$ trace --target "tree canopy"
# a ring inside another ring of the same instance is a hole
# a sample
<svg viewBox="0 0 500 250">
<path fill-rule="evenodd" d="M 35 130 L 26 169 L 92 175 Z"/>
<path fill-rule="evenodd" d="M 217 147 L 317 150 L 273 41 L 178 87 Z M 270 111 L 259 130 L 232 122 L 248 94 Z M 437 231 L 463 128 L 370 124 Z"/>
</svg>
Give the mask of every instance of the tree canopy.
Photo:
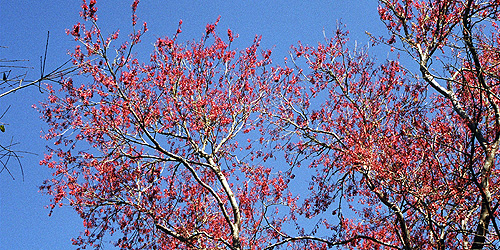
<svg viewBox="0 0 500 250">
<path fill-rule="evenodd" d="M 133 50 L 148 29 L 146 23 L 139 24 L 136 14 L 139 1 L 132 1 L 132 33 L 123 40 L 120 33 L 102 34 L 98 24 L 96 0 L 83 1 L 81 15 L 83 20 L 67 32 L 79 43 L 72 54 L 73 62 L 91 82 L 81 81 L 81 77 L 65 77 L 56 85 L 47 87 L 51 95 L 37 107 L 50 128 L 44 137 L 55 143 L 40 163 L 53 169 L 55 176 L 40 188 L 53 197 L 52 207 L 68 203 L 80 214 L 86 230 L 73 240 L 75 245 L 99 248 L 109 240 L 121 249 L 418 249 L 496 249 L 500 246 L 497 216 L 499 203 L 498 147 L 500 142 L 499 32 L 498 23 L 500 1 L 453 0 L 447 1 L 380 0 L 378 10 L 389 34 L 369 34 L 372 44 L 393 53 L 393 59 L 380 62 L 365 48 L 350 45 L 347 28 L 339 26 L 333 36 L 315 46 L 296 43 L 283 63 L 274 62 L 271 50 L 261 48 L 258 35 L 246 48 L 238 49 L 232 46 L 237 36 L 232 30 L 218 32 L 218 20 L 207 26 L 202 37 L 182 43 L 182 20 L 173 35 L 158 38 L 148 60 L 142 62 Z M 299 180 L 310 178 L 309 186 L 301 186 Z"/>
</svg>

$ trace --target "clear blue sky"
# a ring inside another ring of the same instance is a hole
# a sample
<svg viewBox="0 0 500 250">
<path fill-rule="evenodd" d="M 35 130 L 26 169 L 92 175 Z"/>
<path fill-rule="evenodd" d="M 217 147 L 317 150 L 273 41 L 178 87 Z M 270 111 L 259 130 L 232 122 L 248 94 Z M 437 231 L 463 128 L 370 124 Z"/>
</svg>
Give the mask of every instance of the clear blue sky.
<svg viewBox="0 0 500 250">
<path fill-rule="evenodd" d="M 179 19 L 183 19 L 182 40 L 199 39 L 207 23 L 214 22 L 220 14 L 219 31 L 224 34 L 228 27 L 240 35 L 237 46 L 241 48 L 250 44 L 256 34 L 262 35 L 262 47 L 273 48 L 275 62 L 279 62 L 286 55 L 290 46 L 300 40 L 305 44 L 316 44 L 323 39 L 323 30 L 330 36 L 334 30 L 339 19 L 346 24 L 351 33 L 351 41 L 357 40 L 360 44 L 368 44 L 368 37 L 364 34 L 365 30 L 378 35 L 386 35 L 382 23 L 378 20 L 376 0 L 274 1 L 143 1 L 139 4 L 138 13 L 140 20 L 148 23 L 149 30 L 137 52 L 146 55 L 152 51 L 155 38 L 173 34 L 176 29 Z M 80 218 L 68 207 L 56 209 L 51 217 L 48 216 L 49 210 L 43 207 L 49 203 L 49 197 L 37 192 L 44 179 L 50 178 L 51 171 L 37 164 L 43 156 L 47 142 L 40 138 L 41 132 L 45 127 L 38 114 L 31 106 L 44 98 L 37 88 L 30 88 L 0 99 L 0 114 L 11 104 L 10 110 L 0 122 L 7 123 L 6 132 L 0 134 L 0 142 L 4 145 L 12 139 L 19 144 L 14 149 L 32 152 L 37 155 L 26 155 L 22 160 L 24 171 L 24 182 L 19 167 L 11 163 L 10 168 L 16 180 L 12 179 L 5 171 L 0 174 L 0 249 L 76 249 L 71 244 L 70 238 L 78 236 L 83 227 Z M 80 20 L 78 13 L 81 0 L 52 0 L 40 1 L 18 0 L 0 0 L 0 45 L 9 47 L 0 49 L 0 59 L 29 59 L 21 65 L 33 67 L 28 73 L 28 78 L 33 79 L 39 75 L 39 58 L 44 52 L 46 33 L 50 30 L 50 39 L 46 70 L 53 69 L 68 59 L 67 52 L 77 44 L 64 31 Z M 99 21 L 102 30 L 110 32 L 120 28 L 122 36 L 130 32 L 130 5 L 132 1 L 118 0 L 102 0 L 97 2 Z"/>
</svg>

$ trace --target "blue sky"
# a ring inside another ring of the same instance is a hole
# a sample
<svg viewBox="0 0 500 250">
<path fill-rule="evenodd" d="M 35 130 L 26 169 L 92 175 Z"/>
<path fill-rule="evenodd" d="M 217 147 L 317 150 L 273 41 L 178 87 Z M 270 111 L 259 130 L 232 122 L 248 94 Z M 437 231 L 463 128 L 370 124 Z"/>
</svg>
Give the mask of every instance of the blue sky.
<svg viewBox="0 0 500 250">
<path fill-rule="evenodd" d="M 142 55 L 147 55 L 152 51 L 155 38 L 173 34 L 176 30 L 179 19 L 183 20 L 181 40 L 199 39 L 207 23 L 213 23 L 220 14 L 221 18 L 218 29 L 223 35 L 228 27 L 240 36 L 236 44 L 240 48 L 251 43 L 255 35 L 262 35 L 262 47 L 273 49 L 275 63 L 279 63 L 286 56 L 290 46 L 300 40 L 305 44 L 316 44 L 323 39 L 323 29 L 327 35 L 331 35 L 340 19 L 351 32 L 351 42 L 357 40 L 359 44 L 368 44 L 368 37 L 363 33 L 367 31 L 379 35 L 386 35 L 382 22 L 378 20 L 376 0 L 277 1 L 143 1 L 139 4 L 138 13 L 139 19 L 148 23 L 149 30 L 136 52 Z M 0 99 L 0 114 L 10 105 L 10 109 L 0 122 L 6 123 L 6 132 L 0 134 L 0 142 L 3 146 L 10 141 L 19 142 L 15 149 L 34 153 L 24 155 L 22 161 L 24 172 L 24 182 L 19 167 L 14 164 L 9 165 L 15 181 L 5 171 L 0 174 L 0 249 L 75 249 L 70 240 L 78 235 L 82 228 L 82 223 L 76 214 L 68 207 L 57 208 L 49 218 L 49 210 L 43 207 L 49 203 L 49 197 L 37 192 L 44 179 L 50 178 L 51 171 L 37 164 L 44 154 L 48 142 L 40 138 L 41 132 L 45 127 L 38 114 L 31 106 L 45 97 L 37 88 L 29 88 Z M 0 59 L 26 59 L 30 61 L 19 63 L 34 68 L 28 70 L 28 79 L 33 79 L 39 76 L 39 57 L 43 54 L 47 32 L 50 31 L 50 41 L 48 49 L 47 70 L 54 69 L 69 58 L 67 54 L 76 44 L 73 39 L 65 34 L 65 29 L 71 28 L 80 19 L 78 14 L 81 1 L 55 0 L 37 1 L 19 0 L 1 0 L 0 5 L 0 45 L 8 48 L 0 48 Z M 120 29 L 122 36 L 130 31 L 130 1 L 116 0 L 101 1 L 97 3 L 100 28 L 105 31 L 111 32 Z M 27 71 L 17 70 L 19 74 Z"/>
</svg>

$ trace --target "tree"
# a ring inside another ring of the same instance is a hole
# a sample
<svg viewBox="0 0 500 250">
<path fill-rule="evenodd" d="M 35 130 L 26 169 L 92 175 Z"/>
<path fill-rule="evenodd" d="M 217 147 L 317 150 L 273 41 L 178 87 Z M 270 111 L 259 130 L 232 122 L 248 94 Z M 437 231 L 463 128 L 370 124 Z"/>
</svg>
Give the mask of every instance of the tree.
<svg viewBox="0 0 500 250">
<path fill-rule="evenodd" d="M 318 173 L 312 186 L 315 194 L 305 202 L 306 216 L 316 216 L 334 206 L 340 222 L 333 235 L 364 239 L 351 243 L 350 247 L 372 249 L 382 246 L 407 249 L 497 249 L 499 232 L 496 218 L 498 203 L 498 170 L 494 167 L 498 162 L 498 152 L 500 118 L 498 110 L 498 3 L 491 1 L 380 1 L 379 13 L 390 34 L 388 39 L 372 37 L 374 43 L 383 43 L 411 58 L 417 64 L 406 67 L 419 69 L 415 72 L 403 68 L 399 58 L 376 67 L 364 52 L 349 52 L 345 45 L 345 35 L 340 32 L 327 44 L 316 47 L 298 47 L 295 51 L 295 61 L 305 57 L 310 72 L 289 82 L 287 87 L 296 90 L 282 94 L 284 100 L 290 100 L 282 105 L 286 119 L 280 123 L 303 139 L 294 145 L 306 155 L 316 155 L 311 164 Z M 357 216 L 347 216 L 343 205 L 347 202 Z M 319 107 L 312 108 L 308 105 L 326 98 Z M 305 86 L 303 79 L 311 83 Z"/>
<path fill-rule="evenodd" d="M 92 77 L 92 83 L 75 85 L 73 78 L 64 78 L 57 89 L 49 86 L 50 97 L 38 108 L 51 128 L 45 136 L 56 144 L 40 163 L 54 169 L 54 177 L 41 188 L 54 197 L 52 207 L 68 203 L 81 215 L 86 230 L 73 244 L 99 248 L 108 233 L 120 249 L 305 249 L 325 249 L 334 247 L 356 249 L 497 249 L 499 232 L 497 224 L 498 188 L 497 154 L 500 137 L 500 116 L 498 94 L 498 4 L 494 1 L 380 1 L 379 13 L 389 32 L 389 38 L 371 36 L 373 41 L 400 53 L 384 63 L 377 63 L 366 48 L 349 48 L 347 31 L 340 26 L 333 37 L 315 47 L 297 44 L 284 66 L 273 66 L 270 50 L 259 50 L 260 37 L 242 51 L 230 48 L 235 37 L 230 29 L 225 40 L 216 33 L 217 22 L 207 25 L 201 40 L 181 44 L 181 25 L 172 37 L 158 38 L 149 63 L 141 63 L 131 53 L 148 26 L 137 27 L 137 0 L 132 3 L 133 34 L 119 48 L 115 56 L 110 55 L 110 42 L 118 40 L 118 31 L 105 38 L 97 26 L 96 1 L 83 2 L 81 15 L 90 28 L 78 22 L 69 32 L 80 44 L 72 55 L 82 74 Z M 309 189 L 295 188 L 296 177 L 305 174 L 312 177 Z M 406 64 L 405 55 L 417 64 Z"/>
<path fill-rule="evenodd" d="M 491 244 L 500 235 L 495 216 L 498 205 L 497 172 L 495 165 L 498 160 L 498 146 L 500 142 L 500 122 L 498 92 L 498 27 L 499 7 L 498 2 L 490 1 L 468 1 L 432 2 L 426 6 L 421 3 L 414 3 L 412 7 L 403 10 L 401 4 L 382 1 L 388 14 L 380 14 L 390 32 L 401 40 L 408 53 L 418 62 L 422 79 L 439 94 L 447 108 L 451 108 L 457 122 L 452 127 L 461 127 L 463 142 L 453 145 L 463 159 L 457 170 L 467 171 L 467 180 L 472 189 L 468 212 L 472 214 L 480 206 L 479 213 L 474 213 L 474 222 L 475 230 L 467 229 L 473 233 L 466 236 L 473 237 L 471 249 L 480 249 L 486 244 Z M 433 58 L 442 64 L 442 72 L 433 71 L 431 67 Z"/>
<path fill-rule="evenodd" d="M 56 139 L 55 145 L 63 145 L 49 153 L 41 163 L 55 169 L 55 178 L 42 187 L 55 197 L 53 206 L 62 203 L 64 198 L 79 212 L 87 229 L 83 235 L 73 242 L 78 245 L 99 245 L 105 233 L 119 231 L 123 234 L 115 243 L 121 248 L 172 248 L 187 247 L 240 249 L 245 245 L 259 245 L 265 238 L 260 236 L 270 233 L 262 230 L 263 208 L 254 204 L 261 200 L 277 200 L 282 198 L 283 181 L 280 175 L 271 175 L 269 168 L 240 161 L 235 155 L 240 148 L 235 138 L 242 133 L 249 133 L 259 126 L 271 90 L 269 86 L 279 77 L 277 69 L 270 67 L 270 51 L 258 52 L 260 38 L 256 38 L 251 46 L 240 52 L 230 47 L 234 37 L 230 29 L 227 33 L 227 43 L 214 32 L 217 23 L 207 25 L 206 32 L 200 40 L 182 45 L 176 40 L 181 31 L 181 25 L 173 37 L 158 38 L 149 65 L 142 64 L 130 53 L 148 27 L 144 23 L 142 29 L 137 29 L 136 1 L 132 4 L 134 32 L 130 41 L 122 44 L 115 58 L 109 56 L 109 43 L 118 38 L 118 32 L 104 39 L 97 26 L 95 0 L 87 5 L 84 1 L 82 17 L 93 25 L 89 30 L 82 24 L 77 24 L 69 33 L 85 47 L 77 47 L 73 55 L 74 63 L 80 66 L 82 74 L 91 75 L 95 83 L 75 86 L 72 79 L 65 79 L 60 85 L 65 96 L 59 98 L 49 85 L 50 97 L 40 108 L 50 127 L 47 139 Z M 84 140 L 93 148 L 81 151 L 75 144 Z"/>
</svg>

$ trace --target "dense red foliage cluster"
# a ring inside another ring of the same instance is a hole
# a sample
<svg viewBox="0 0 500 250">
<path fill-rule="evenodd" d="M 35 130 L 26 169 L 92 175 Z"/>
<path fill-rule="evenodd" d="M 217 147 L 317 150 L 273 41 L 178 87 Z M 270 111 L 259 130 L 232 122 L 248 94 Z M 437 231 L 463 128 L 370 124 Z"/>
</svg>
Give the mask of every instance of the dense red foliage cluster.
<svg viewBox="0 0 500 250">
<path fill-rule="evenodd" d="M 416 65 L 403 65 L 399 58 L 379 64 L 365 50 L 348 46 L 348 32 L 338 29 L 333 38 L 314 46 L 297 44 L 284 65 L 278 66 L 271 61 L 271 51 L 259 49 L 260 37 L 242 51 L 230 47 L 236 36 L 228 29 L 226 38 L 217 34 L 217 22 L 208 25 L 202 38 L 185 44 L 178 41 L 182 23 L 172 37 L 159 38 L 148 62 L 139 62 L 131 51 L 147 30 L 146 24 L 134 31 L 115 53 L 109 42 L 118 39 L 118 31 L 105 38 L 97 26 L 96 1 L 83 2 L 81 15 L 89 28 L 79 22 L 69 33 L 80 43 L 72 55 L 82 74 L 91 77 L 93 83 L 79 84 L 72 78 L 64 78 L 39 109 L 50 128 L 45 136 L 56 144 L 40 163 L 54 169 L 54 177 L 41 188 L 54 197 L 52 206 L 69 204 L 80 214 L 86 229 L 73 244 L 98 248 L 110 240 L 121 249 L 325 249 L 335 247 L 354 249 L 493 249 L 500 247 L 497 221 L 499 198 L 498 148 L 500 141 L 500 31 L 497 24 L 500 14 L 498 1 L 451 0 L 445 1 L 380 0 L 379 14 L 391 35 L 386 38 L 371 37 L 373 42 L 412 58 Z M 137 27 L 137 0 L 132 3 L 132 25 Z M 310 187 L 301 188 L 298 179 L 311 177 Z"/>
</svg>

